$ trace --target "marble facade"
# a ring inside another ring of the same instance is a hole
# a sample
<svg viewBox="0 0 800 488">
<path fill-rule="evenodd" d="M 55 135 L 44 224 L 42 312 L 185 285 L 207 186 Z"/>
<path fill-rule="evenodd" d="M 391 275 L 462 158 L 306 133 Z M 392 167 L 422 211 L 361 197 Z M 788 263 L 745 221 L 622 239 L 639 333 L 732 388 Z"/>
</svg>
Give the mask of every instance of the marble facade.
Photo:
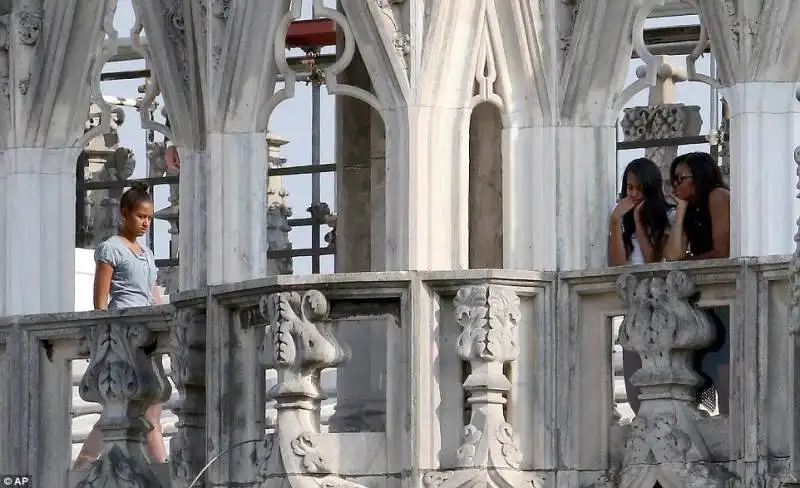
<svg viewBox="0 0 800 488">
<path fill-rule="evenodd" d="M 131 37 L 155 75 L 147 97 L 162 93 L 172 124 L 168 129 L 143 115 L 143 124 L 173 139 L 181 155 L 178 292 L 165 307 L 108 313 L 56 314 L 72 309 L 74 266 L 74 160 L 87 142 L 109 128 L 112 114 L 99 89 L 100 70 L 115 48 L 114 0 L 20 0 L 0 21 L 0 81 L 8 98 L 0 98 L 0 230 L 0 439 L 0 467 L 30 470 L 46 485 L 123 486 L 122 467 L 136 486 L 188 486 L 208 462 L 217 458 L 205 475 L 206 487 L 287 484 L 294 488 L 511 487 L 794 486 L 800 478 L 798 455 L 797 388 L 796 332 L 800 327 L 800 249 L 789 261 L 800 205 L 795 198 L 799 63 L 795 55 L 800 5 L 796 0 L 541 0 L 378 0 L 340 0 L 336 10 L 319 0 L 133 0 L 138 22 Z M 615 201 L 617 120 L 633 94 L 666 80 L 663 61 L 642 40 L 647 18 L 667 3 L 697 12 L 719 67 L 716 78 L 696 73 L 694 65 L 707 39 L 687 59 L 686 80 L 707 83 L 723 91 L 731 112 L 732 258 L 728 260 L 606 269 L 607 216 Z M 278 104 L 293 97 L 298 77 L 286 61 L 286 29 L 306 4 L 339 26 L 338 60 L 319 74 L 328 92 L 346 100 L 339 105 L 337 274 L 311 277 L 276 276 L 265 253 L 288 217 L 280 192 L 267 192 L 270 168 L 281 164 L 267 142 L 270 115 Z M 714 339 L 700 308 L 731 306 L 731 413 L 709 418 L 691 401 L 700 381 L 691 359 Z M 68 473 L 68 361 L 87 357 L 90 363 L 80 382 L 80 396 L 106 407 L 100 425 L 108 437 L 107 454 L 88 473 Z M 151 466 L 142 453 L 142 411 L 149 402 L 168 400 L 171 387 L 155 354 L 171 354 L 176 422 L 169 466 Z M 609 318 L 625 314 L 616 343 L 643 361 L 632 381 L 640 390 L 641 409 L 629 424 L 616 418 Z M 323 377 L 335 369 L 337 403 L 323 428 Z M 623 85 L 632 51 L 643 61 L 642 77 L 630 86 Z M 101 109 L 100 123 L 84 133 L 85 109 L 91 102 Z M 124 377 L 129 381 L 104 384 L 101 377 Z M 35 392 L 18 402 L 11 401 L 22 390 Z M 264 371 L 275 375 L 268 389 Z"/>
</svg>

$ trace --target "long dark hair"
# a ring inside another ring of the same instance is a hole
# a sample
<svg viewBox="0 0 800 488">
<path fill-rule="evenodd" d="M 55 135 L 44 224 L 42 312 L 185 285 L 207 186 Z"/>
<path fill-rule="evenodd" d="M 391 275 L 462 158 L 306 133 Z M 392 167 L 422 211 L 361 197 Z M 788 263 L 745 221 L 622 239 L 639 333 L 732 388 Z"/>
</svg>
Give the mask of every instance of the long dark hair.
<svg viewBox="0 0 800 488">
<path fill-rule="evenodd" d="M 707 206 L 709 195 L 712 191 L 718 188 L 730 189 L 725 183 L 720 169 L 717 163 L 709 153 L 701 152 L 691 152 L 679 156 L 672 161 L 670 169 L 670 175 L 671 181 L 675 181 L 677 166 L 682 163 L 686 165 L 691 172 L 695 196 L 691 204 L 698 206 Z"/>
<path fill-rule="evenodd" d="M 672 206 L 666 202 L 663 190 L 663 181 L 660 170 L 652 160 L 645 158 L 641 158 L 631 161 L 623 172 L 621 199 L 627 198 L 627 182 L 629 174 L 633 174 L 640 184 L 643 197 L 641 216 L 647 236 L 637 236 L 638 240 L 645 238 L 654 246 L 659 246 L 669 227 L 668 212 Z M 623 215 L 622 223 L 623 229 L 623 242 L 628 253 L 633 250 L 632 237 L 635 231 L 634 209 Z"/>
</svg>

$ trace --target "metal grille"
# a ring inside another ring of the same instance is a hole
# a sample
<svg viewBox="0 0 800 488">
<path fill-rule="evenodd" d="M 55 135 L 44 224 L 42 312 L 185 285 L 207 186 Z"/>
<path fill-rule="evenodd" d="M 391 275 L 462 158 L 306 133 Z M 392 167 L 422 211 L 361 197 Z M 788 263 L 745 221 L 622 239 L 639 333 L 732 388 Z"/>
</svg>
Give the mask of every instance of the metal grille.
<svg viewBox="0 0 800 488">
<path fill-rule="evenodd" d="M 310 217 L 288 219 L 289 226 L 293 229 L 310 226 L 311 242 L 309 247 L 267 251 L 267 257 L 271 259 L 311 257 L 312 273 L 319 273 L 321 257 L 335 254 L 335 231 L 323 236 L 323 226 L 328 225 L 331 212 L 328 204 L 321 201 L 321 174 L 336 172 L 336 164 L 321 164 L 321 78 L 318 74 L 335 61 L 335 54 L 320 54 L 321 48 L 335 44 L 335 31 L 332 21 L 298 21 L 293 42 L 287 42 L 288 46 L 302 48 L 306 54 L 289 58 L 290 66 L 301 76 L 307 76 L 307 81 L 311 86 L 311 164 L 270 168 L 269 176 L 307 175 L 311 181 L 311 205 L 306 209 Z M 88 192 L 128 188 L 135 182 L 145 182 L 150 188 L 151 197 L 155 197 L 156 187 L 178 184 L 179 176 L 166 176 L 135 179 L 131 178 L 114 181 L 92 181 L 87 179 L 89 152 L 85 151 L 79 156 L 76 167 L 76 247 L 89 247 L 93 237 L 87 207 Z M 152 75 L 148 68 L 104 72 L 101 81 L 128 80 L 146 80 Z M 129 61 L 142 58 L 131 49 L 128 42 L 122 40 L 118 55 L 110 61 Z M 111 105 L 137 106 L 137 100 L 105 97 Z M 179 265 L 178 259 L 156 259 L 156 264 L 160 269 Z M 152 225 L 146 243 L 155 252 L 156 236 Z M 154 131 L 146 131 L 146 142 L 153 142 L 155 137 Z M 319 28 L 325 29 L 324 35 L 319 35 Z"/>
</svg>

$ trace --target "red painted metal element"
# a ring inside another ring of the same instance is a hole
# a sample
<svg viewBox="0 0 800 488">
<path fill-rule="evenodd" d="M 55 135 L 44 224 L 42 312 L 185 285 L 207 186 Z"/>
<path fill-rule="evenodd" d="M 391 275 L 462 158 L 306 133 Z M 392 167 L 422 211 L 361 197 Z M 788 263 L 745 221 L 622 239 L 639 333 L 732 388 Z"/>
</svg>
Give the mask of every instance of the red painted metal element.
<svg viewBox="0 0 800 488">
<path fill-rule="evenodd" d="M 311 20 L 302 20 L 293 22 L 289 27 L 287 35 L 287 48 L 316 48 L 336 45 L 336 25 L 331 19 L 313 19 Z"/>
</svg>

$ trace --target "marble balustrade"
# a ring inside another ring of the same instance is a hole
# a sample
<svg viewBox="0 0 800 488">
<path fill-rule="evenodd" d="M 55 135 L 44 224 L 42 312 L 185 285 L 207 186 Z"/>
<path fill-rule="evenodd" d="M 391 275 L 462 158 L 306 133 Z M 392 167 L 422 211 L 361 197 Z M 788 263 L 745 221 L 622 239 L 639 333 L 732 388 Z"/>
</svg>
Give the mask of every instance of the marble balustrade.
<svg viewBox="0 0 800 488">
<path fill-rule="evenodd" d="M 291 486 L 442 487 L 482 484 L 547 487 L 578 486 L 728 486 L 785 481 L 793 477 L 795 426 L 784 412 L 795 411 L 795 338 L 790 320 L 790 262 L 787 256 L 648 265 L 555 273 L 494 270 L 365 273 L 275 277 L 177 293 L 168 305 L 144 309 L 0 318 L 1 436 L 0 469 L 31 473 L 42 486 L 124 486 L 119 466 L 126 465 L 139 486 L 187 486 L 208 461 L 218 456 L 198 486 L 256 486 L 285 477 Z M 693 360 L 713 341 L 715 331 L 703 309 L 729 307 L 729 412 L 712 415 L 697 406 L 699 379 Z M 143 456 L 141 412 L 151 401 L 166 401 L 165 426 L 172 456 L 167 466 L 149 465 Z M 104 404 L 107 452 L 92 471 L 70 472 L 71 458 L 99 413 Z M 643 366 L 629 379 L 640 390 L 638 416 L 626 406 L 620 349 L 637 353 Z"/>
</svg>

